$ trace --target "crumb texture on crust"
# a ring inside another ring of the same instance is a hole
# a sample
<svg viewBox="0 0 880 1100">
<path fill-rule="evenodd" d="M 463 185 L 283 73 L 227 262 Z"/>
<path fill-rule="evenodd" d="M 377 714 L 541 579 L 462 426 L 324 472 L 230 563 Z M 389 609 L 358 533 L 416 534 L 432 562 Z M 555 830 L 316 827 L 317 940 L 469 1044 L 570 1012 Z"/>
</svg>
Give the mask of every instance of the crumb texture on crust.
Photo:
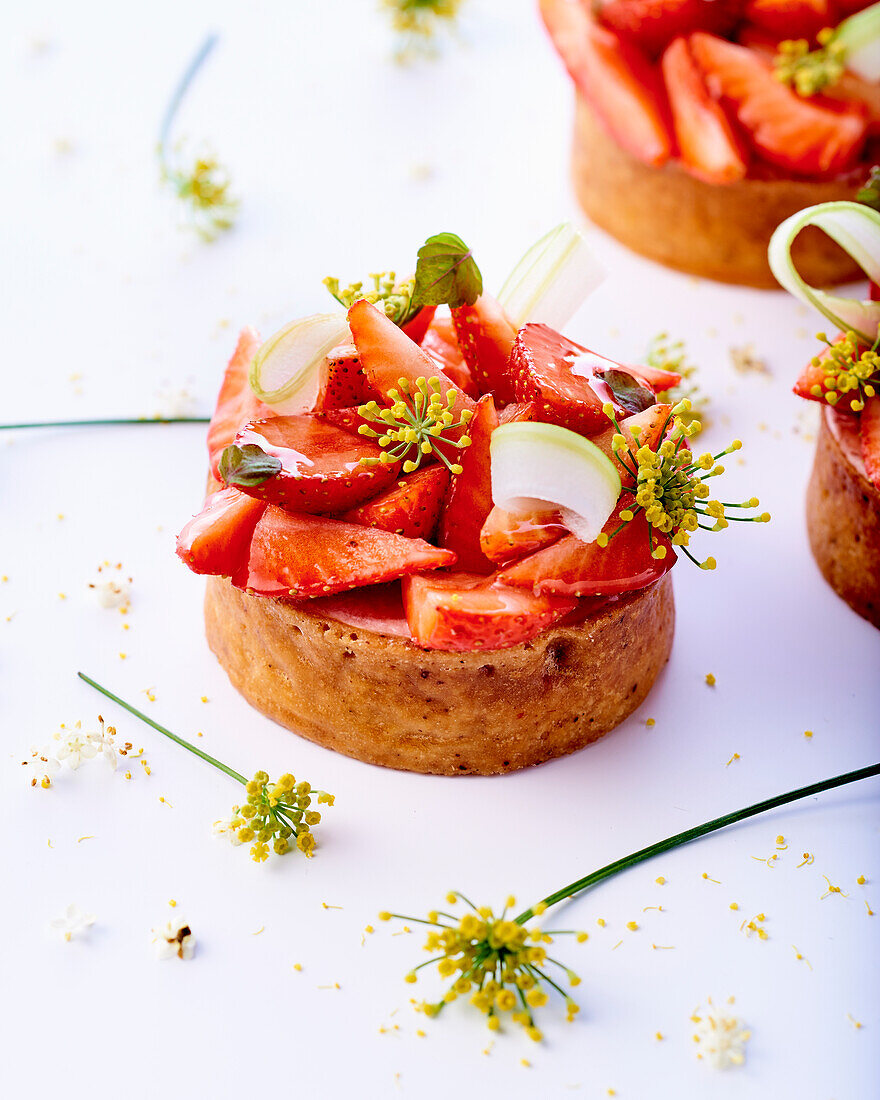
<svg viewBox="0 0 880 1100">
<path fill-rule="evenodd" d="M 767 250 L 772 231 L 786 218 L 808 206 L 827 201 L 853 199 L 867 170 L 854 172 L 844 180 L 820 181 L 785 179 L 747 180 L 727 185 L 714 185 L 698 180 L 673 161 L 657 169 L 642 163 L 617 144 L 581 95 L 577 92 L 572 170 L 577 199 L 591 220 L 631 249 L 659 263 L 695 275 L 724 282 L 768 288 L 779 287 L 768 265 Z M 859 266 L 822 231 L 810 226 L 797 237 L 791 252 L 799 272 L 808 283 L 818 286 L 835 285 L 860 276 Z"/>
<path fill-rule="evenodd" d="M 428 774 L 498 774 L 541 763 L 579 749 L 609 732 L 642 703 L 670 655 L 674 628 L 672 579 L 667 575 L 653 585 L 606 606 L 578 624 L 553 627 L 529 643 L 501 650 L 458 653 L 424 650 L 407 640 L 349 627 L 278 600 L 247 595 L 222 578 L 209 577 L 205 605 L 207 640 L 238 691 L 258 710 L 310 740 L 369 763 Z"/>
<path fill-rule="evenodd" d="M 826 407 L 823 412 L 814 463 L 807 493 L 807 524 L 811 549 L 822 574 L 834 590 L 860 615 L 880 629 L 880 493 L 867 479 L 856 458 L 858 441 L 856 434 L 854 452 L 852 438 L 855 419 Z"/>
</svg>

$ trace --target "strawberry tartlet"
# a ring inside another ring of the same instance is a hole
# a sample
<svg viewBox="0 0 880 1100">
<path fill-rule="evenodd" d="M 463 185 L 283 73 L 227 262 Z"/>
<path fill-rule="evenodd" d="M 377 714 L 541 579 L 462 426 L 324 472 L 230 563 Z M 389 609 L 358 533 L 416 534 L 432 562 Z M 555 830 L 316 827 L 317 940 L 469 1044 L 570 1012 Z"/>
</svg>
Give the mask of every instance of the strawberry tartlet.
<svg viewBox="0 0 880 1100">
<path fill-rule="evenodd" d="M 853 199 L 876 153 L 880 131 L 880 73 L 877 69 L 880 5 L 870 8 L 861 0 L 539 0 L 544 21 L 576 87 L 573 181 L 582 208 L 595 223 L 635 251 L 672 268 L 721 281 L 764 287 L 775 285 L 765 257 L 769 240 L 778 223 L 805 207 L 827 201 Z M 820 286 L 837 284 L 858 274 L 850 257 L 820 233 L 812 230 L 797 241 L 797 261 L 806 279 Z"/>
<path fill-rule="evenodd" d="M 689 408 L 662 395 L 681 381 L 674 372 L 614 363 L 527 316 L 561 319 L 573 313 L 571 245 L 534 252 L 502 304 L 483 292 L 478 269 L 460 240 L 444 233 L 421 249 L 415 280 L 377 282 L 372 292 L 328 284 L 347 311 L 299 320 L 265 343 L 245 329 L 226 372 L 208 438 L 211 473 L 207 501 L 178 537 L 178 554 L 193 572 L 209 575 L 206 606 L 207 639 L 235 686 L 255 707 L 307 738 L 364 761 L 417 772 L 494 774 L 536 764 L 581 748 L 614 728 L 643 701 L 671 653 L 674 613 L 670 569 L 698 527 L 726 527 L 725 507 L 710 499 L 705 479 L 721 472 L 716 455 L 692 456 L 687 440 L 695 429 L 678 419 Z"/>
<path fill-rule="evenodd" d="M 861 616 L 880 629 L 880 352 L 880 290 L 880 213 L 857 203 L 835 203 L 809 209 L 780 226 L 771 243 L 771 260 L 780 282 L 804 301 L 817 307 L 840 331 L 832 339 L 820 332 L 823 349 L 810 360 L 793 388 L 797 396 L 822 404 L 820 431 L 807 496 L 807 527 L 812 554 L 829 585 Z M 791 259 L 791 241 L 806 226 L 822 229 L 851 250 L 870 279 L 870 300 L 864 301 L 827 294 L 805 285 Z M 880 183 L 880 171 L 874 169 L 874 176 Z"/>
</svg>

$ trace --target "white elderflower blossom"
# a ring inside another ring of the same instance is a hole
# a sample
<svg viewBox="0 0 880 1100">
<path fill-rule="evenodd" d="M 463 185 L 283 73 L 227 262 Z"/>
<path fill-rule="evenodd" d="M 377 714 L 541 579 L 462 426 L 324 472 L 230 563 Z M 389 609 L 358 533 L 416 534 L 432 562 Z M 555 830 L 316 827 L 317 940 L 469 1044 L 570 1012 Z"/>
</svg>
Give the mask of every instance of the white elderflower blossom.
<svg viewBox="0 0 880 1100">
<path fill-rule="evenodd" d="M 176 917 L 159 927 L 151 930 L 153 942 L 155 946 L 157 958 L 161 960 L 176 956 L 182 960 L 190 960 L 194 955 L 196 943 L 195 938 L 187 922 L 182 917 Z"/>
<path fill-rule="evenodd" d="M 50 920 L 50 927 L 61 933 L 65 941 L 69 942 L 73 937 L 83 934 L 95 921 L 95 915 L 82 912 L 76 904 L 67 905 L 64 916 Z"/>
<path fill-rule="evenodd" d="M 27 758 L 21 761 L 22 765 L 26 768 L 26 774 L 31 787 L 39 786 L 47 790 L 51 785 L 51 779 L 56 774 L 60 767 L 59 761 L 45 749 L 33 749 Z"/>
<path fill-rule="evenodd" d="M 708 1060 L 713 1067 L 720 1069 L 742 1066 L 745 1061 L 745 1045 L 751 1037 L 751 1033 L 739 1018 L 716 1011 L 711 998 L 708 998 L 708 1011 L 704 1012 L 698 1007 L 691 1017 L 691 1022 L 695 1024 L 693 1039 L 697 1049 L 697 1058 Z M 731 1006 L 735 1000 L 731 996 L 726 1003 Z"/>
</svg>

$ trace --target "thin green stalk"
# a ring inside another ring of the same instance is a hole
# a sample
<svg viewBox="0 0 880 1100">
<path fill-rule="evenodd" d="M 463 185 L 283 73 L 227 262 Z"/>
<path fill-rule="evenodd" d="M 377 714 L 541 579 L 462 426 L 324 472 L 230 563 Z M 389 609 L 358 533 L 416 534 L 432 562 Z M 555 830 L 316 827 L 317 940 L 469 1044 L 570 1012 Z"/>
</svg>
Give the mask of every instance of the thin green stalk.
<svg viewBox="0 0 880 1100">
<path fill-rule="evenodd" d="M 173 424 L 186 423 L 210 423 L 210 417 L 173 417 L 169 418 L 155 417 L 140 417 L 136 418 L 116 418 L 61 421 L 6 423 L 0 424 L 0 431 L 7 430 L 20 430 L 42 428 L 60 428 L 135 425 Z"/>
<path fill-rule="evenodd" d="M 540 904 L 548 907 L 574 897 L 594 885 L 655 856 L 674 849 L 708 834 L 754 816 L 809 796 L 864 779 L 880 775 L 879 763 L 800 788 L 724 815 L 698 826 L 693 827 L 611 863 L 544 898 Z M 536 915 L 533 907 L 526 910 L 515 918 L 516 923 L 523 924 Z"/>
<path fill-rule="evenodd" d="M 248 780 L 242 775 L 153 720 L 80 671 L 77 676 L 106 697 L 132 714 L 168 738 L 223 772 L 243 785 L 247 784 Z"/>
<path fill-rule="evenodd" d="M 182 76 L 170 99 L 163 116 L 160 128 L 159 147 L 159 157 L 163 168 L 168 172 L 167 157 L 167 149 L 170 132 L 178 109 L 197 73 L 215 46 L 218 40 L 217 34 L 211 33 L 205 39 Z"/>
</svg>

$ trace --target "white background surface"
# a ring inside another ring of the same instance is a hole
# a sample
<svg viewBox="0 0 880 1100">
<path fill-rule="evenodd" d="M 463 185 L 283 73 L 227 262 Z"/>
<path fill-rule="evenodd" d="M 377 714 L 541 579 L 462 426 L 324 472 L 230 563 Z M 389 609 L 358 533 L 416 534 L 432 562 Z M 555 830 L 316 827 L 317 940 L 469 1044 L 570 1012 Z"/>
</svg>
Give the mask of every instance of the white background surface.
<svg viewBox="0 0 880 1100">
<path fill-rule="evenodd" d="M 595 245 L 612 274 L 571 325 L 571 335 L 607 355 L 636 358 L 658 330 L 684 336 L 712 399 L 712 443 L 744 438 L 743 464 L 730 463 L 730 500 L 758 493 L 774 523 L 705 537 L 719 571 L 675 570 L 679 622 L 673 658 L 646 705 L 603 744 L 540 769 L 499 779 L 430 779 L 374 769 L 302 742 L 250 710 L 233 691 L 202 640 L 201 583 L 174 558 L 173 535 L 199 504 L 204 477 L 203 428 L 164 426 L 3 434 L 0 448 L 0 681 L 3 884 L 0 1094 L 228 1098 L 270 1088 L 319 1097 L 566 1096 L 664 1100 L 683 1097 L 866 1100 L 880 1092 L 877 928 L 864 902 L 880 910 L 880 786 L 868 782 L 749 823 L 632 871 L 572 905 L 562 923 L 590 930 L 588 944 L 560 943 L 558 953 L 583 976 L 576 1025 L 553 1003 L 540 1013 L 548 1042 L 538 1047 L 515 1031 L 491 1039 L 480 1018 L 459 1003 L 434 1023 L 412 1013 L 403 974 L 421 957 L 421 938 L 382 924 L 362 945 L 362 930 L 381 907 L 421 915 L 454 887 L 491 905 L 513 891 L 524 903 L 646 843 L 758 799 L 877 759 L 880 637 L 825 588 L 806 549 L 802 500 L 812 454 L 810 412 L 788 392 L 818 323 L 785 296 L 699 284 L 634 258 L 596 232 Z M 535 236 L 574 211 L 568 187 L 569 88 L 528 0 L 473 0 L 460 37 L 440 62 L 402 70 L 390 61 L 391 36 L 371 0 L 118 4 L 23 4 L 8 13 L 0 53 L 4 132 L 2 283 L 4 420 L 156 413 L 164 390 L 186 387 L 207 411 L 239 325 L 255 322 L 266 334 L 295 315 L 327 307 L 321 277 L 355 278 L 380 266 L 408 270 L 424 237 L 451 228 L 472 244 L 490 289 Z M 293 771 L 336 793 L 313 862 L 291 857 L 261 866 L 209 834 L 237 797 L 234 784 L 102 700 L 74 678 L 79 667 L 105 683 L 240 770 Z M 154 138 L 167 93 L 207 30 L 223 37 L 186 106 L 180 130 L 211 142 L 231 169 L 243 206 L 237 230 L 208 248 L 177 227 L 175 206 L 157 186 Z M 42 791 L 26 787 L 18 761 L 65 721 L 92 722 L 99 711 L 148 754 L 154 774 L 126 781 L 97 762 Z M 754 1032 L 745 1069 L 721 1074 L 695 1059 L 688 1015 L 706 996 L 729 997 Z M 200 942 L 193 962 L 155 962 L 148 935 L 175 897 Z M 135 578 L 129 618 L 98 607 L 86 585 L 106 558 Z M 87 938 L 66 944 L 46 927 L 72 900 L 98 917 Z M 771 376 L 735 374 L 728 350 L 753 341 Z M 745 938 L 739 922 L 763 910 L 770 939 Z M 760 862 L 782 832 L 790 844 L 773 870 Z M 824 899 L 825 874 L 849 894 Z M 430 997 L 440 988 L 431 978 L 414 989 Z"/>
</svg>

